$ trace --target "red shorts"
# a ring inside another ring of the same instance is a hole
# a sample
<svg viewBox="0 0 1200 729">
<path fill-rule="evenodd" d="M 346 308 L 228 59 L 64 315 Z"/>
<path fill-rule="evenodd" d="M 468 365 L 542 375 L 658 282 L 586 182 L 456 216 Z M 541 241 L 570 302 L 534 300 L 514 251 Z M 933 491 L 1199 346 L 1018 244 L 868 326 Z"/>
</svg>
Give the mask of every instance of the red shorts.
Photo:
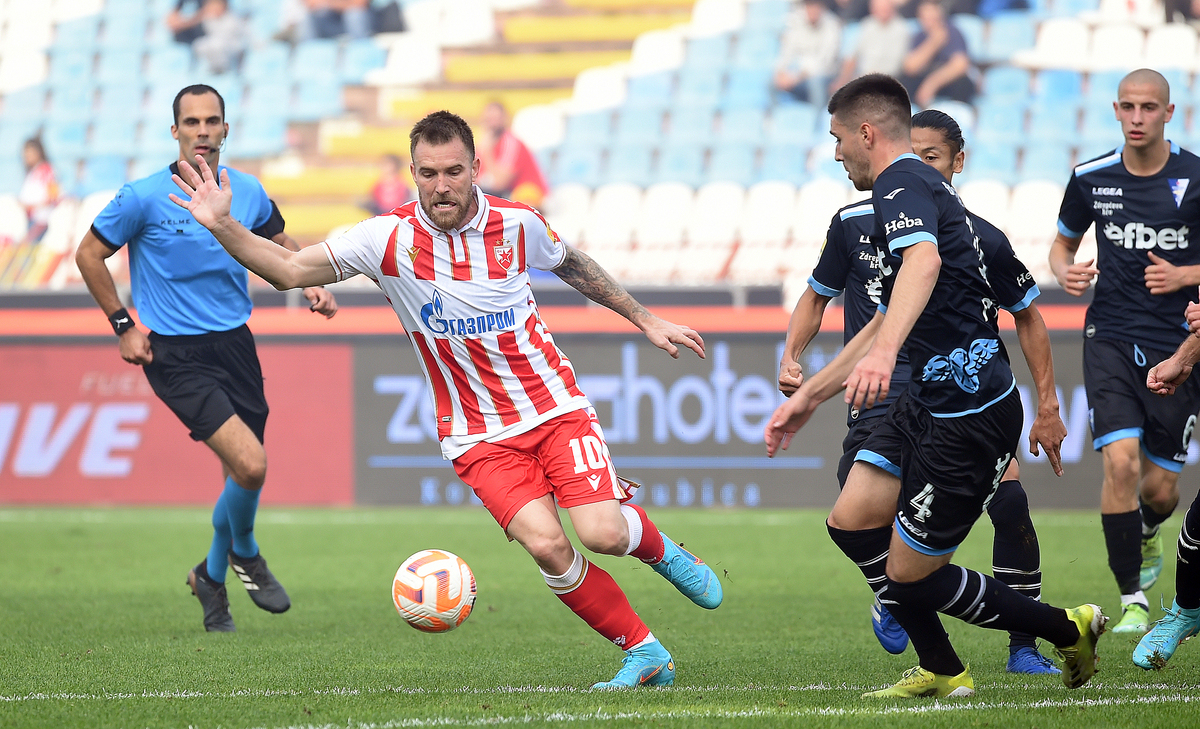
<svg viewBox="0 0 1200 729">
<path fill-rule="evenodd" d="M 481 442 L 453 461 L 455 471 L 465 484 L 471 487 L 502 528 L 506 529 L 511 520 L 525 504 L 552 492 L 559 506 L 566 508 L 628 497 L 614 470 L 599 422 L 584 408 L 557 417 L 525 433 L 496 442 Z"/>
</svg>

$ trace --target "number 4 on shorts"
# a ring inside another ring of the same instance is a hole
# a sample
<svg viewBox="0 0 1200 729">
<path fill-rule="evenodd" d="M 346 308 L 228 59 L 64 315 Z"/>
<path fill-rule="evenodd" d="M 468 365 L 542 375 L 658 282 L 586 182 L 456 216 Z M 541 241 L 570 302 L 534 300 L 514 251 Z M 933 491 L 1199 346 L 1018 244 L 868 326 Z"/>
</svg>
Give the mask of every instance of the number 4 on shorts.
<svg viewBox="0 0 1200 729">
<path fill-rule="evenodd" d="M 909 502 L 915 510 L 913 518 L 918 521 L 924 522 L 926 518 L 931 514 L 931 505 L 934 499 L 933 485 L 927 483 L 921 492 Z"/>
</svg>

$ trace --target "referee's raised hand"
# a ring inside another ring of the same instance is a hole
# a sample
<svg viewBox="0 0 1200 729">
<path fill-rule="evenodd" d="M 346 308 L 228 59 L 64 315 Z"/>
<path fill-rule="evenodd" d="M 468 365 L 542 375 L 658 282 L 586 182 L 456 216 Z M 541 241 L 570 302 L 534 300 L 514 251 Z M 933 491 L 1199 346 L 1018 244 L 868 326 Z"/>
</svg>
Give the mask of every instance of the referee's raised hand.
<svg viewBox="0 0 1200 729">
<path fill-rule="evenodd" d="M 232 194 L 227 170 L 220 170 L 220 184 L 218 185 L 211 169 L 201 155 L 195 155 L 195 164 L 199 174 L 192 165 L 182 164 L 178 166 L 180 175 L 172 175 L 173 182 L 188 196 L 186 200 L 174 194 L 169 194 L 169 199 L 176 204 L 190 211 L 199 224 L 210 230 L 229 217 Z"/>
</svg>

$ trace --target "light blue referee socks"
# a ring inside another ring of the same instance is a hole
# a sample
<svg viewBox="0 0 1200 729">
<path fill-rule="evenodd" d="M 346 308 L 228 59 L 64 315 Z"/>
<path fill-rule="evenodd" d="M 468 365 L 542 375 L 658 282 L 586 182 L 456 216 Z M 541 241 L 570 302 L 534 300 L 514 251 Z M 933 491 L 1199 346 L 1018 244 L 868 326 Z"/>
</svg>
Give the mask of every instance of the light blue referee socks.
<svg viewBox="0 0 1200 729">
<path fill-rule="evenodd" d="M 227 502 L 228 484 L 233 482 L 227 478 L 227 485 L 215 505 L 212 516 L 213 537 L 206 563 L 206 568 L 210 581 L 223 584 L 225 580 L 228 566 L 228 552 L 232 537 Z"/>
<path fill-rule="evenodd" d="M 259 498 L 261 490 L 248 490 L 240 486 L 231 478 L 227 478 L 222 498 L 226 506 L 232 539 L 232 551 L 240 558 L 254 558 L 260 553 L 253 533 L 254 525 Z"/>
</svg>

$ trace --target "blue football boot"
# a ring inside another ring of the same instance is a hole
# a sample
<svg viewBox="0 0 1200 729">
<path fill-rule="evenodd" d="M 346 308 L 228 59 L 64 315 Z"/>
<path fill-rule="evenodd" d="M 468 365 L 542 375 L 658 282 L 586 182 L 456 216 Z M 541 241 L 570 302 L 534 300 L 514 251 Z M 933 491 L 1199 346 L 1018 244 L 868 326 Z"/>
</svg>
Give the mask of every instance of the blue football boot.
<svg viewBox="0 0 1200 729">
<path fill-rule="evenodd" d="M 719 607 L 723 598 L 723 590 L 715 573 L 702 560 L 673 542 L 660 531 L 664 544 L 664 556 L 660 562 L 651 566 L 654 571 L 665 578 L 681 592 L 699 606 L 710 610 Z"/>
<path fill-rule="evenodd" d="M 876 597 L 871 609 L 872 623 L 875 634 L 880 643 L 885 650 L 894 655 L 902 654 L 908 646 L 909 638 L 906 631 Z"/>
<path fill-rule="evenodd" d="M 616 690 L 634 688 L 642 686 L 669 686 L 674 683 L 675 669 L 671 654 L 657 641 L 627 651 L 622 661 L 622 667 L 612 680 L 594 684 L 591 689 L 602 690 Z"/>
<path fill-rule="evenodd" d="M 1061 670 L 1052 661 L 1044 656 L 1035 647 L 1023 646 L 1011 651 L 1006 667 L 1006 672 L 1030 675 L 1061 675 Z"/>
</svg>

